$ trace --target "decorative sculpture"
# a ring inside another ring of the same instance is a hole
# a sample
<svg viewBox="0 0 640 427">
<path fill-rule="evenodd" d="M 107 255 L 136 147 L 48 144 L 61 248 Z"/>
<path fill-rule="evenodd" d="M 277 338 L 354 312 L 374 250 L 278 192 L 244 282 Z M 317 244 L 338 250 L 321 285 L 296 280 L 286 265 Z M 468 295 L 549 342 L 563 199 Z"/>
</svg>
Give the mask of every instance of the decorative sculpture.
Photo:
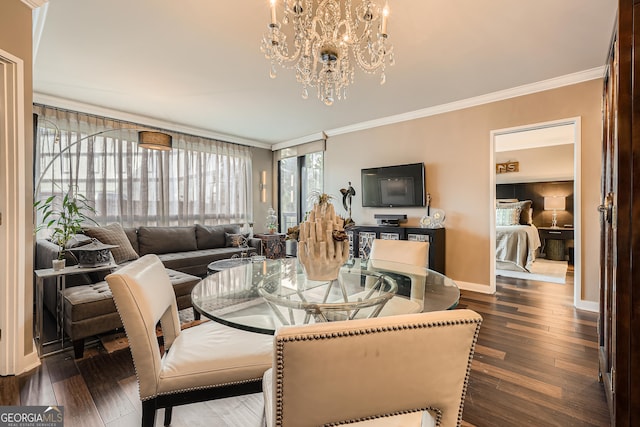
<svg viewBox="0 0 640 427">
<path fill-rule="evenodd" d="M 344 228 L 344 220 L 335 214 L 334 206 L 329 201 L 329 196 L 323 194 L 318 197 L 319 202 L 315 203 L 306 220 L 300 224 L 299 235 L 298 256 L 305 269 L 308 280 L 333 280 L 337 279 L 339 269 L 347 261 L 349 253 L 349 244 Z"/>
</svg>

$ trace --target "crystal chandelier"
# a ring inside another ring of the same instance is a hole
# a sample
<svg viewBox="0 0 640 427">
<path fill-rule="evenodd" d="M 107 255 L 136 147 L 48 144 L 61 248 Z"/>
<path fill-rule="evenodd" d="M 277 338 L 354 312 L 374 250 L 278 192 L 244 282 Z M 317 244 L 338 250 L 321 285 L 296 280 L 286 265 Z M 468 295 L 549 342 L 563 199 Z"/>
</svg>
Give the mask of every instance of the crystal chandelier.
<svg viewBox="0 0 640 427">
<path fill-rule="evenodd" d="M 307 100 L 309 87 L 316 87 L 318 98 L 328 105 L 332 105 L 335 99 L 346 99 L 346 89 L 354 80 L 354 61 L 365 72 L 372 74 L 381 69 L 380 85 L 386 81 L 385 70 L 387 58 L 390 66 L 394 64 L 393 47 L 387 40 L 388 4 L 382 8 L 371 0 L 283 0 L 283 13 L 281 23 L 277 21 L 277 0 L 271 0 L 271 21 L 268 32 L 262 39 L 261 50 L 271 62 L 270 78 L 276 78 L 276 65 L 295 70 L 297 81 L 303 85 L 302 97 Z M 289 44 L 288 37 L 292 37 L 293 41 Z"/>
</svg>

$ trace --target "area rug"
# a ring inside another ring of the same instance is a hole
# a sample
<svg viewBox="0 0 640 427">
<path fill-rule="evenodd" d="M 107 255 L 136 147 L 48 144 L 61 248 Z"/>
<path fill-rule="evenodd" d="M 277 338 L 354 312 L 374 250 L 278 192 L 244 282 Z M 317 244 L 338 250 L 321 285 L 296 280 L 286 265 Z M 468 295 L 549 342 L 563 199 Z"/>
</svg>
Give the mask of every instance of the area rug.
<svg viewBox="0 0 640 427">
<path fill-rule="evenodd" d="M 99 338 L 102 346 L 108 354 L 127 348 L 129 345 L 125 332 L 116 332 L 101 335 Z M 183 330 L 200 324 L 207 321 L 207 319 L 194 320 L 191 308 L 179 312 L 179 317 L 181 324 L 181 329 Z M 157 333 L 158 338 L 162 338 L 162 331 L 158 326 Z"/>
<path fill-rule="evenodd" d="M 496 269 L 496 275 L 527 280 L 531 280 L 548 282 L 562 284 L 566 284 L 566 275 L 568 267 L 568 261 L 552 261 L 541 258 L 535 260 L 532 265 L 530 273 L 520 271 L 516 271 Z"/>
</svg>

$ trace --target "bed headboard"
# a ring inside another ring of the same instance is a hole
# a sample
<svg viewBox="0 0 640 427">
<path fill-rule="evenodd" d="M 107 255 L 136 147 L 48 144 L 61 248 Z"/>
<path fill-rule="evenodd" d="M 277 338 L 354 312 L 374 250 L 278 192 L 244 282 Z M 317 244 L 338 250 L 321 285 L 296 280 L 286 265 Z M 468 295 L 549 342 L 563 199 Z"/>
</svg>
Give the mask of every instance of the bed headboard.
<svg viewBox="0 0 640 427">
<path fill-rule="evenodd" d="M 551 225 L 552 215 L 552 211 L 544 211 L 544 196 L 566 196 L 566 211 L 557 211 L 558 226 L 563 227 L 567 225 L 573 226 L 574 199 L 573 187 L 574 181 L 570 181 L 537 182 L 523 183 L 496 184 L 496 199 L 503 199 L 532 200 L 533 214 L 533 224 L 539 227 L 548 227 Z"/>
</svg>

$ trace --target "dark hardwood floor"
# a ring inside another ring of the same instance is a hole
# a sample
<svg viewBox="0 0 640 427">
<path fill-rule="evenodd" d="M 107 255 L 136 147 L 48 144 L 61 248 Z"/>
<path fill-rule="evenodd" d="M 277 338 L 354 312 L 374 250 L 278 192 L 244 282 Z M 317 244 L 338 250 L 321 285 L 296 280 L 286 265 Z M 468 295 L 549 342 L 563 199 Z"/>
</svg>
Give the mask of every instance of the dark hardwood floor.
<svg viewBox="0 0 640 427">
<path fill-rule="evenodd" d="M 484 317 L 473 364 L 463 417 L 465 426 L 609 426 L 609 416 L 602 386 L 598 381 L 596 314 L 577 310 L 572 307 L 573 277 L 570 269 L 567 285 L 499 278 L 497 294 L 491 295 L 463 291 L 459 307 L 473 309 Z M 102 346 L 86 349 L 84 359 L 74 360 L 71 351 L 46 357 L 39 368 L 21 376 L 0 377 L 0 405 L 64 405 L 66 426 L 140 426 L 141 408 L 134 369 L 128 349 L 108 353 Z M 242 427 L 260 424 L 263 408 L 261 394 L 226 399 L 174 408 L 173 426 L 191 426 Z M 161 426 L 161 410 L 155 424 Z"/>
</svg>

